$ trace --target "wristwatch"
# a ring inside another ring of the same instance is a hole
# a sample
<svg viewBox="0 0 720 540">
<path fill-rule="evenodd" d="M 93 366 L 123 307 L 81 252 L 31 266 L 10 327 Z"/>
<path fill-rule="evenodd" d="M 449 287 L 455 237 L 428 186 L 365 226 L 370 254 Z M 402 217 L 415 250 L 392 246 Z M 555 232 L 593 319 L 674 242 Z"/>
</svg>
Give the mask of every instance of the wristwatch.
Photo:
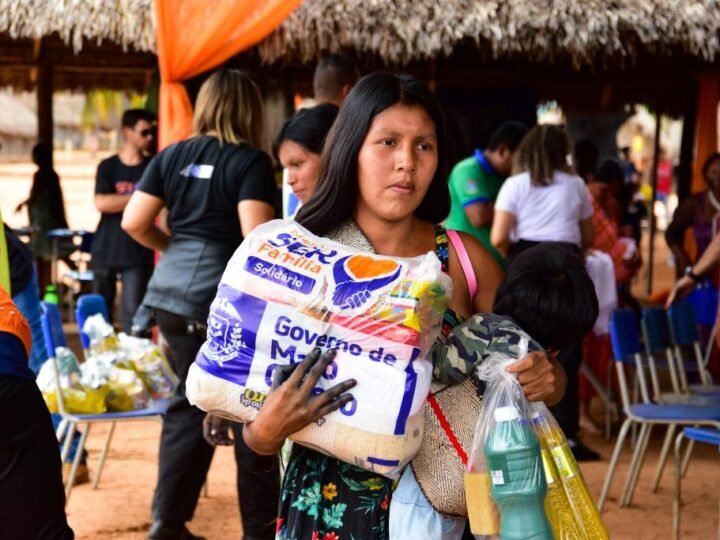
<svg viewBox="0 0 720 540">
<path fill-rule="evenodd" d="M 702 278 L 700 276 L 693 272 L 693 267 L 691 266 L 686 266 L 684 274 L 695 282 L 698 283 L 700 282 Z"/>
</svg>

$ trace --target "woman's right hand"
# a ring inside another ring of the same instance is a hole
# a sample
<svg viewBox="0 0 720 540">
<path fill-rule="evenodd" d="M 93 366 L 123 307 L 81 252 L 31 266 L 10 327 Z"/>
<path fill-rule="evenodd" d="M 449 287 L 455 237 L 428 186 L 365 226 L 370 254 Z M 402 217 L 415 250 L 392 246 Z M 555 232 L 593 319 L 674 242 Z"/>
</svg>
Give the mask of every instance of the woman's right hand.
<svg viewBox="0 0 720 540">
<path fill-rule="evenodd" d="M 323 355 L 316 347 L 299 365 L 291 366 L 292 373 L 284 380 L 289 370 L 285 368 L 277 368 L 273 378 L 273 385 L 254 421 L 246 424 L 243 429 L 243 437 L 247 445 L 258 454 L 269 455 L 278 452 L 286 438 L 316 420 L 342 407 L 353 399 L 353 395 L 345 393 L 358 383 L 353 379 L 342 382 L 316 395 L 312 393 L 319 379 L 333 360 L 336 354 L 335 350 L 326 351 Z"/>
</svg>

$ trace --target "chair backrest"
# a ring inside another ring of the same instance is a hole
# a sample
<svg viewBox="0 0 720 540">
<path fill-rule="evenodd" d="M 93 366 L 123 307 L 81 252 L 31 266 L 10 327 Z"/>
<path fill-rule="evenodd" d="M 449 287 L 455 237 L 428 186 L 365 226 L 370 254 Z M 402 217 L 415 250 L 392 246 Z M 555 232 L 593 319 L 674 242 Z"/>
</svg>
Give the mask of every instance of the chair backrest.
<svg viewBox="0 0 720 540">
<path fill-rule="evenodd" d="M 61 315 L 58 306 L 54 304 L 46 302 L 41 302 L 41 323 L 46 349 L 47 358 L 55 358 L 55 351 L 57 347 L 67 347 L 67 344 L 63 329 Z"/>
<path fill-rule="evenodd" d="M 635 367 L 643 402 L 650 403 L 650 397 L 643 367 L 642 350 L 638 330 L 638 322 L 634 312 L 629 309 L 617 309 L 612 312 L 609 327 L 614 359 L 617 371 L 623 407 L 627 411 L 631 404 L 630 394 L 624 369 L 625 363 Z"/>
<path fill-rule="evenodd" d="M 629 309 L 617 309 L 612 312 L 610 319 L 610 334 L 612 346 L 613 357 L 616 362 L 630 363 L 634 365 L 633 355 L 641 353 L 641 345 L 638 332 L 637 320 L 634 312 Z"/>
<path fill-rule="evenodd" d="M 717 317 L 719 297 L 717 288 L 706 285 L 695 288 L 688 298 L 693 307 L 697 323 L 707 326 L 714 325 Z"/>
<path fill-rule="evenodd" d="M 682 390 L 687 393 L 688 389 L 687 378 L 685 372 L 685 362 L 682 349 L 690 353 L 695 359 L 702 384 L 712 384 L 711 377 L 704 364 L 704 358 L 700 346 L 695 313 L 692 302 L 688 297 L 672 304 L 668 310 L 668 316 L 671 332 L 671 337 L 675 346 L 675 358 Z"/>
<path fill-rule="evenodd" d="M 663 396 L 660 386 L 660 381 L 656 367 L 656 356 L 664 356 L 670 375 L 673 393 L 681 393 L 681 387 L 676 368 L 667 312 L 661 307 L 647 307 L 642 310 L 642 318 L 641 323 L 648 366 L 650 373 L 652 386 L 656 401 L 663 401 Z"/>
<path fill-rule="evenodd" d="M 672 342 L 679 347 L 691 346 L 698 340 L 697 327 L 697 322 L 692 302 L 687 297 L 672 304 L 668 310 L 668 318 Z"/>
<path fill-rule="evenodd" d="M 41 323 L 48 359 L 55 364 L 53 369 L 54 381 L 56 392 L 58 411 L 62 416 L 66 414 L 63 394 L 60 382 L 55 352 L 57 347 L 66 347 L 67 345 L 62 325 L 62 321 L 59 309 L 57 305 L 46 302 L 41 302 Z"/>
<path fill-rule="evenodd" d="M 642 318 L 641 323 L 645 345 L 646 354 L 652 354 L 667 351 L 672 345 L 667 314 L 663 308 L 657 307 L 647 307 L 642 310 Z"/>
<path fill-rule="evenodd" d="M 75 311 L 75 316 L 83 349 L 87 349 L 90 344 L 90 340 L 86 333 L 82 330 L 87 318 L 96 314 L 102 314 L 106 321 L 110 321 L 107 305 L 104 298 L 98 294 L 88 294 L 86 295 L 81 295 L 78 299 Z"/>
</svg>

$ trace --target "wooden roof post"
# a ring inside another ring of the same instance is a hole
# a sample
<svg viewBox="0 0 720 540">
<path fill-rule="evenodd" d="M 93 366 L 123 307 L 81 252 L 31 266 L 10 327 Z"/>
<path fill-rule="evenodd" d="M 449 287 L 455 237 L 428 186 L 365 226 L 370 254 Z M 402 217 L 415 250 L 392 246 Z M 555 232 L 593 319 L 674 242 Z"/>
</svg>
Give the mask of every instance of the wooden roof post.
<svg viewBox="0 0 720 540">
<path fill-rule="evenodd" d="M 680 202 L 690 194 L 693 180 L 693 166 L 695 143 L 698 90 L 698 86 L 696 80 L 692 78 L 688 80 L 687 89 L 684 96 L 683 119 L 679 163 L 679 168 L 677 194 Z"/>
<path fill-rule="evenodd" d="M 655 239 L 657 226 L 655 217 L 654 206 L 657 195 L 657 171 L 659 159 L 660 147 L 661 123 L 663 113 L 662 107 L 657 103 L 655 109 L 656 117 L 655 136 L 654 143 L 653 156 L 650 174 L 652 193 L 650 204 L 650 215 L 649 248 L 646 278 L 646 296 L 650 296 L 652 292 L 653 272 L 655 245 Z"/>
<path fill-rule="evenodd" d="M 43 53 L 42 39 L 35 40 L 33 55 L 37 70 L 37 84 L 36 88 L 37 106 L 38 128 L 38 142 L 48 143 L 52 149 L 53 143 L 53 91 L 54 87 L 53 82 L 53 69 L 52 65 Z"/>
</svg>

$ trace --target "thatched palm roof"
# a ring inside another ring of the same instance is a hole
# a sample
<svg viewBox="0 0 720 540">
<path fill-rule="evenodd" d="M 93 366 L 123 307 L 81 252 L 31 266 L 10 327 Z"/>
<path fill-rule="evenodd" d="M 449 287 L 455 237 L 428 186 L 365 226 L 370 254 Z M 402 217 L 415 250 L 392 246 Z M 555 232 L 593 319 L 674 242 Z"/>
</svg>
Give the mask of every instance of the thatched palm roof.
<svg viewBox="0 0 720 540">
<path fill-rule="evenodd" d="M 486 60 L 522 56 L 525 60 L 545 63 L 568 60 L 577 68 L 613 59 L 632 59 L 641 52 L 659 55 L 681 52 L 711 63 L 720 56 L 720 0 L 343 0 L 306 0 L 276 31 L 258 46 L 261 57 L 266 63 L 286 58 L 309 62 L 324 52 L 336 52 L 345 49 L 374 53 L 388 63 L 399 64 L 450 54 L 460 42 L 474 42 Z"/>
<path fill-rule="evenodd" d="M 121 45 L 125 48 L 131 47 L 138 51 L 155 51 L 154 26 L 154 13 L 151 0 L 0 0 L 0 32 L 7 33 L 13 38 L 25 38 L 36 39 L 56 33 L 60 35 L 65 42 L 72 45 L 76 53 L 80 51 L 84 40 L 100 42 L 105 40 Z"/>
<path fill-rule="evenodd" d="M 350 49 L 360 55 L 375 55 L 388 64 L 400 64 L 448 55 L 461 43 L 476 43 L 482 60 L 517 58 L 540 63 L 569 62 L 576 68 L 601 64 L 610 61 L 631 61 L 644 52 L 658 57 L 672 53 L 682 53 L 706 62 L 720 58 L 720 0 L 305 0 L 280 27 L 258 46 L 260 57 L 265 64 L 280 60 L 310 62 L 324 53 Z M 0 32 L 15 38 L 38 38 L 56 32 L 78 52 L 85 40 L 108 40 L 139 51 L 155 51 L 152 0 L 0 0 Z"/>
</svg>

